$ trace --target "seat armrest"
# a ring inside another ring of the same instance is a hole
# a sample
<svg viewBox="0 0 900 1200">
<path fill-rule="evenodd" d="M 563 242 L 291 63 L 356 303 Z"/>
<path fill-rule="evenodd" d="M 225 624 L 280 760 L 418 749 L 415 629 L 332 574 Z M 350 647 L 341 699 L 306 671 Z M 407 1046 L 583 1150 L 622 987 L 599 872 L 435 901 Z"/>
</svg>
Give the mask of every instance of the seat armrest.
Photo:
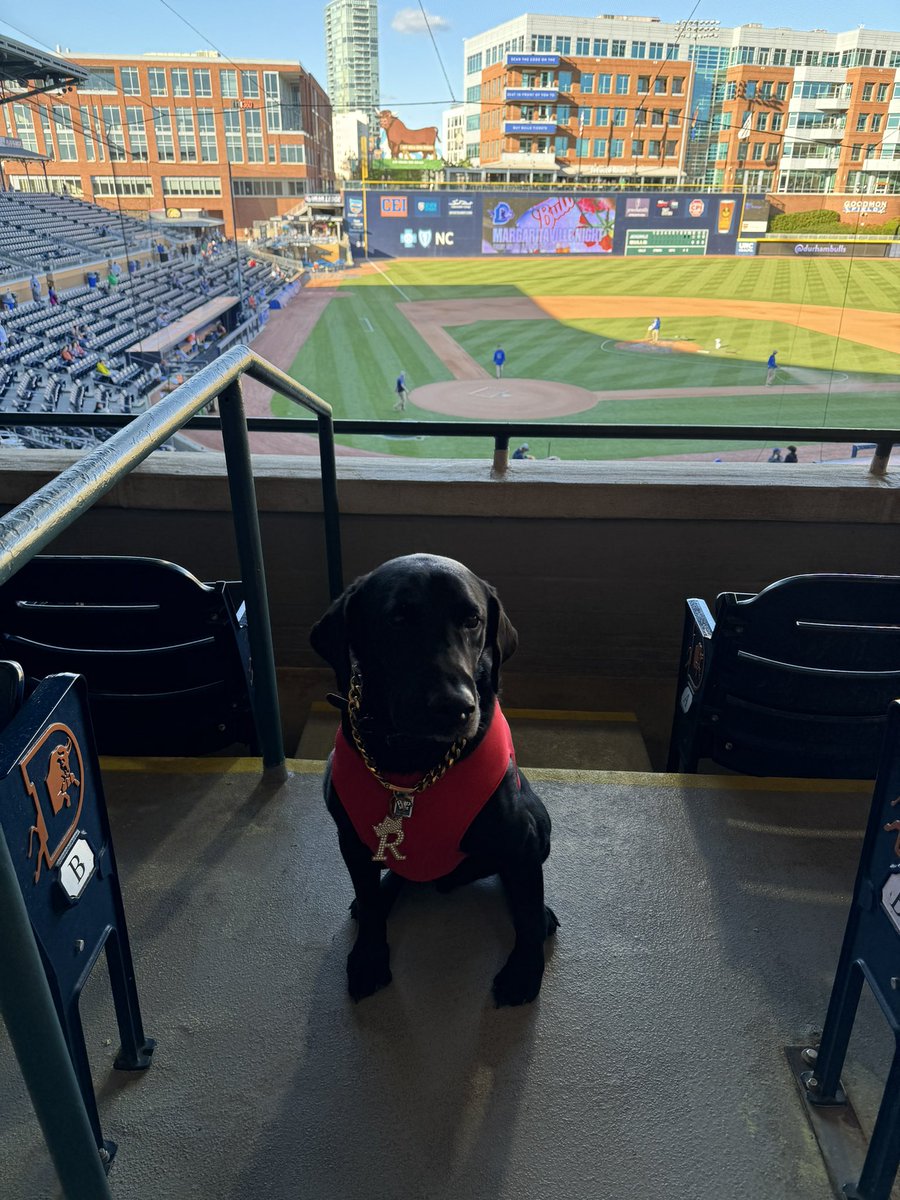
<svg viewBox="0 0 900 1200">
<path fill-rule="evenodd" d="M 698 598 L 690 598 L 686 602 L 682 642 L 677 681 L 672 729 L 666 771 L 679 773 L 696 771 L 697 763 L 702 754 L 702 740 L 703 728 L 700 717 L 703 704 L 705 685 L 711 663 L 716 622 L 706 602 Z"/>
</svg>

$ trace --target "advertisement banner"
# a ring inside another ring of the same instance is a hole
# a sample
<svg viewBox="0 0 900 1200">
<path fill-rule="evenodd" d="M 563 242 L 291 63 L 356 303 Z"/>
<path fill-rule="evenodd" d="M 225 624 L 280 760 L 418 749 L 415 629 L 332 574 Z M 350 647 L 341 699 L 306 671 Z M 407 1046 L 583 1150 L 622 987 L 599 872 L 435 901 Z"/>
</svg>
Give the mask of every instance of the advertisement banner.
<svg viewBox="0 0 900 1200">
<path fill-rule="evenodd" d="M 760 240 L 757 244 L 757 256 L 786 256 L 806 258 L 827 257 L 851 258 L 856 257 L 886 257 L 891 243 L 844 241 L 836 240 L 830 241 Z"/>
<path fill-rule="evenodd" d="M 615 253 L 628 255 L 667 256 L 733 254 L 740 227 L 742 209 L 759 198 L 738 193 L 672 193 L 655 191 L 647 194 L 632 194 L 619 197 L 618 217 Z"/>
<path fill-rule="evenodd" d="M 390 191 L 369 191 L 364 198 L 361 192 L 345 192 L 345 223 L 353 254 L 358 257 L 367 253 L 373 257 L 458 257 L 479 255 L 481 248 L 481 197 L 473 193 L 427 191 L 423 189 L 403 189 L 402 185 Z"/>
<path fill-rule="evenodd" d="M 533 196 L 509 193 L 505 195 L 487 195 L 483 202 L 483 254 L 612 254 L 614 245 L 616 198 L 593 195 L 554 194 L 536 200 Z"/>
</svg>

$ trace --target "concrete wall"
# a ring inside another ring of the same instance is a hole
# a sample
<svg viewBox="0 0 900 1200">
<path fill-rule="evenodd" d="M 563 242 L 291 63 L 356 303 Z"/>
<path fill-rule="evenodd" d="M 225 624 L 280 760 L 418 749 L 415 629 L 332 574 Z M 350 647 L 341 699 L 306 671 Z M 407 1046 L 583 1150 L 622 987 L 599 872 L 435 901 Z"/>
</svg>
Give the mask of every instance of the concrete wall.
<svg viewBox="0 0 900 1200">
<path fill-rule="evenodd" d="M 896 573 L 900 562 L 900 469 L 877 481 L 859 466 L 516 462 L 503 479 L 492 479 L 488 462 L 418 462 L 342 458 L 339 462 L 345 578 L 349 580 L 391 556 L 423 549 L 459 558 L 497 586 L 521 638 L 514 670 L 545 678 L 608 676 L 674 680 L 684 598 L 694 594 L 712 601 L 719 590 L 754 590 L 789 574 L 820 571 Z M 156 454 L 56 541 L 54 552 L 140 554 L 171 558 L 206 579 L 236 577 L 237 565 L 223 459 L 219 454 Z M 261 457 L 254 460 L 279 667 L 307 668 L 319 665 L 306 642 L 308 628 L 328 604 L 319 484 L 315 460 Z M 58 473 L 74 457 L 67 452 L 9 452 L 0 454 L 0 503 L 5 511 Z"/>
</svg>

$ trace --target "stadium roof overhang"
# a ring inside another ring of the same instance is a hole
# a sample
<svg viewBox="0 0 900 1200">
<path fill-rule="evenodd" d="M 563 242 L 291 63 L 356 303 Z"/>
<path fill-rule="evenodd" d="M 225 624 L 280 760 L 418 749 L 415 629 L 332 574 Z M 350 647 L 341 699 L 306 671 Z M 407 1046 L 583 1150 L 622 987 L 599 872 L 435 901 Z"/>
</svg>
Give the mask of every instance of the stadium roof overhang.
<svg viewBox="0 0 900 1200">
<path fill-rule="evenodd" d="M 90 74 L 87 70 L 58 57 L 4 36 L 0 36 L 0 80 L 11 82 L 16 86 L 16 91 L 0 96 L 0 103 L 19 101 L 27 96 L 73 86 L 86 82 Z"/>
</svg>

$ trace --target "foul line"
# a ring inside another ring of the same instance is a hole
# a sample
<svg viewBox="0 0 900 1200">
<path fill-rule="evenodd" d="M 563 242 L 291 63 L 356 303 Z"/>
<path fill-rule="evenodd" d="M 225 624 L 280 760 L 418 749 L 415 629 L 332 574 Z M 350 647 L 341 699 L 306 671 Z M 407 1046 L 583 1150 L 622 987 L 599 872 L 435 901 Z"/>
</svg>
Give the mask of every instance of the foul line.
<svg viewBox="0 0 900 1200">
<path fill-rule="evenodd" d="M 378 264 L 373 262 L 372 265 L 379 274 L 383 275 L 390 284 L 393 287 L 397 290 L 406 302 L 411 303 L 410 297 L 393 281 L 387 273 L 382 270 Z"/>
</svg>

